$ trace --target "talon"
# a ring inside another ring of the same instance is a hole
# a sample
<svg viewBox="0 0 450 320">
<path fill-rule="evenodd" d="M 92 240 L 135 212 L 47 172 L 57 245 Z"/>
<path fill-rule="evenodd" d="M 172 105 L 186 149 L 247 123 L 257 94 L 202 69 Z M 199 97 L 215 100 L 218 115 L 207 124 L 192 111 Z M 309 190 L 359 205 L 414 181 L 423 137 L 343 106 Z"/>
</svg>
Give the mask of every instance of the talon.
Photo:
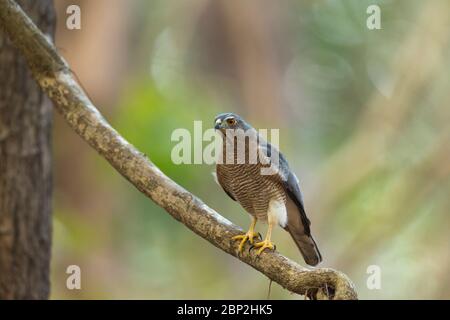
<svg viewBox="0 0 450 320">
<path fill-rule="evenodd" d="M 232 237 L 232 240 L 239 240 L 241 241 L 238 248 L 239 253 L 242 253 L 246 242 L 249 241 L 252 246 L 254 242 L 254 238 L 258 235 L 252 231 L 250 231 L 243 235 L 239 235 Z"/>
<path fill-rule="evenodd" d="M 247 236 L 245 235 L 236 235 L 238 236 L 234 236 L 230 239 L 235 240 L 242 240 Z"/>
<path fill-rule="evenodd" d="M 257 252 L 258 257 L 265 249 L 275 250 L 275 246 L 274 245 L 271 241 L 267 240 L 262 241 L 257 243 L 255 243 L 254 247 L 260 248 Z"/>
</svg>

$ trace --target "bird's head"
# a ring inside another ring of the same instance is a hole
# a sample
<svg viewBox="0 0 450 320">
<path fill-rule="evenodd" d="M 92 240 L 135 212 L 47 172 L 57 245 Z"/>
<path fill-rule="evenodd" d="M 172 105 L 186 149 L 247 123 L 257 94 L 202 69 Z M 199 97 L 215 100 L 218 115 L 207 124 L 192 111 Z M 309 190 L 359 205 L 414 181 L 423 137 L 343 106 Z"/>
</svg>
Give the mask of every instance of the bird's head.
<svg viewBox="0 0 450 320">
<path fill-rule="evenodd" d="M 219 114 L 215 119 L 215 129 L 220 131 L 241 129 L 245 131 L 251 128 L 251 126 L 246 123 L 239 115 L 232 113 L 222 113 L 224 114 Z"/>
</svg>

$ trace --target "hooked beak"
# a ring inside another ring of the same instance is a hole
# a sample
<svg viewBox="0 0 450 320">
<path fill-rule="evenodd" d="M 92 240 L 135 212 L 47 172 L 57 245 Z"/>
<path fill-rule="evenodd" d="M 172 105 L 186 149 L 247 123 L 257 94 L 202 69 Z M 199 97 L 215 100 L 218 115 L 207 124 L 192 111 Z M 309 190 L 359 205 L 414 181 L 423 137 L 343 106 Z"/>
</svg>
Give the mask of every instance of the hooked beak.
<svg viewBox="0 0 450 320">
<path fill-rule="evenodd" d="M 220 119 L 216 120 L 214 128 L 217 130 L 223 129 L 222 128 L 222 121 L 223 120 Z"/>
</svg>

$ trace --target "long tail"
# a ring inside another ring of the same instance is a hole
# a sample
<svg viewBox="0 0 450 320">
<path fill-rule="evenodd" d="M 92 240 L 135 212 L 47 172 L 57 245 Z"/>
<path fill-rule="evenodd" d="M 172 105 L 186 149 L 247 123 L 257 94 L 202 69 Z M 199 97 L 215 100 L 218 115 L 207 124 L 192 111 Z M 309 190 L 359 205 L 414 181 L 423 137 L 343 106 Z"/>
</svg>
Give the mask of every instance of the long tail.
<svg viewBox="0 0 450 320">
<path fill-rule="evenodd" d="M 312 235 L 308 235 L 304 233 L 302 228 L 296 232 L 296 230 L 292 230 L 288 226 L 287 231 L 289 232 L 300 251 L 305 261 L 308 265 L 315 266 L 322 261 L 322 257 L 317 245 Z"/>
</svg>

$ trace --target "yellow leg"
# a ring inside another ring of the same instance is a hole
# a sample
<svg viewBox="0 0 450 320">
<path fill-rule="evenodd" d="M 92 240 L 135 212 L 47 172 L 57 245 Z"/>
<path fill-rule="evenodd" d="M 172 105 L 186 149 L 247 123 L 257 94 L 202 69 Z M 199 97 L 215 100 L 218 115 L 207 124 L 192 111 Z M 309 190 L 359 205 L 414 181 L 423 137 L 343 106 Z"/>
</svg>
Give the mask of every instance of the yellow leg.
<svg viewBox="0 0 450 320">
<path fill-rule="evenodd" d="M 274 245 L 271 241 L 271 235 L 273 227 L 275 224 L 273 220 L 272 222 L 269 216 L 269 218 L 268 225 L 269 223 L 268 229 L 265 240 L 261 242 L 255 244 L 254 247 L 259 248 L 261 248 L 257 251 L 257 255 L 260 255 L 266 248 L 272 250 L 274 250 L 275 246 Z"/>
<path fill-rule="evenodd" d="M 242 235 L 235 236 L 231 239 L 234 240 L 239 240 L 241 241 L 238 248 L 239 252 L 242 253 L 245 244 L 248 240 L 252 245 L 254 241 L 253 239 L 259 235 L 254 231 L 255 227 L 257 221 L 256 218 L 252 217 L 252 221 L 249 229 L 246 234 Z"/>
</svg>

